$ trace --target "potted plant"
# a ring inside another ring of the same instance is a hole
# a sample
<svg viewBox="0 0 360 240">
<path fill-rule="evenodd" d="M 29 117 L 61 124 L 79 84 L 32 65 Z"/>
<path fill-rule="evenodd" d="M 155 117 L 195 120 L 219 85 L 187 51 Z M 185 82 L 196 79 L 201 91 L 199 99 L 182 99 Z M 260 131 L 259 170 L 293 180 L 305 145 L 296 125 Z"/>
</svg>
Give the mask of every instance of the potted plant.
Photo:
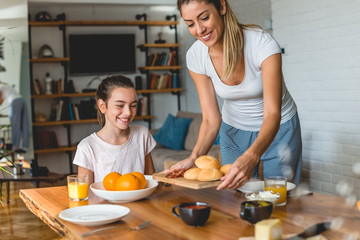
<svg viewBox="0 0 360 240">
<path fill-rule="evenodd" d="M 6 159 L 5 163 L 8 164 L 6 165 L 12 168 L 18 168 L 18 166 L 16 165 L 11 157 L 14 153 L 14 151 L 5 149 L 4 144 L 3 142 L 0 151 L 0 159 L 6 158 L 4 159 Z M 8 171 L 2 166 L 0 166 L 1 173 L 0 174 L 8 174 L 13 175 L 13 173 Z M 0 203 L 2 203 L 3 194 L 2 193 L 2 184 L 0 181 Z M 1 127 L 0 125 L 0 130 L 4 128 L 9 127 L 9 125 L 2 125 Z"/>
</svg>

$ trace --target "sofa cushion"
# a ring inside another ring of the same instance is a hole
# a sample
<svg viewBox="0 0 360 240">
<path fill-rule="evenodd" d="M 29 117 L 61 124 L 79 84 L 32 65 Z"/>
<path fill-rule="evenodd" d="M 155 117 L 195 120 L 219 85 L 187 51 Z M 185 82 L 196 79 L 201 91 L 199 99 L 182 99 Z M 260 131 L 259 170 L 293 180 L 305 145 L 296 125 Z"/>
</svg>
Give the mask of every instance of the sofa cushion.
<svg viewBox="0 0 360 240">
<path fill-rule="evenodd" d="M 177 117 L 187 118 L 191 118 L 193 119 L 189 127 L 187 135 L 185 139 L 184 145 L 184 149 L 189 151 L 193 150 L 194 147 L 197 141 L 201 123 L 202 121 L 202 114 L 200 113 L 196 113 L 181 111 L 180 110 L 177 114 Z"/>
<path fill-rule="evenodd" d="M 169 114 L 164 124 L 163 125 L 153 136 L 156 141 L 162 145 L 168 148 L 176 150 L 183 150 L 184 148 L 184 144 L 186 136 L 188 132 L 189 126 L 192 120 L 193 119 L 189 118 L 176 117 L 170 114 Z"/>
</svg>

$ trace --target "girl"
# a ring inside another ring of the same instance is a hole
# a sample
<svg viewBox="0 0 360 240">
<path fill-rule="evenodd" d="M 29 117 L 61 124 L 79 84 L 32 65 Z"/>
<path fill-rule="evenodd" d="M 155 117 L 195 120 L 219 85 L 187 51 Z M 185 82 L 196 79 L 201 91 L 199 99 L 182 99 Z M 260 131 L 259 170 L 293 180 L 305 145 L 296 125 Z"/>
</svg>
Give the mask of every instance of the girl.
<svg viewBox="0 0 360 240">
<path fill-rule="evenodd" d="M 239 23 L 226 0 L 178 0 L 178 8 L 189 31 L 197 40 L 188 51 L 186 56 L 187 66 L 198 92 L 203 118 L 197 142 L 190 156 L 172 167 L 169 171 L 175 171 L 192 167 L 196 158 L 208 152 L 220 129 L 220 145 L 223 164 L 232 163 L 231 168 L 223 178 L 223 182 L 218 186 L 218 190 L 226 188 L 237 188 L 243 185 L 252 177 L 256 177 L 260 159 L 263 163 L 263 177 L 274 175 L 286 176 L 290 180 L 298 184 L 300 180 L 302 153 L 302 145 L 300 127 L 296 105 L 286 87 L 282 74 L 281 49 L 272 36 L 258 27 Z M 217 104 L 216 94 L 224 99 L 221 115 Z"/>
<path fill-rule="evenodd" d="M 146 127 L 130 125 L 136 114 L 137 105 L 136 92 L 132 81 L 128 78 L 121 75 L 106 77 L 100 84 L 97 89 L 96 94 L 98 121 L 102 128 L 101 130 L 88 136 L 79 143 L 77 149 L 73 163 L 78 165 L 78 174 L 85 174 L 89 175 L 89 183 L 101 181 L 109 172 L 118 172 L 121 174 L 137 171 L 145 174 L 153 174 L 154 168 L 151 156 L 151 150 L 155 147 L 156 143 L 149 131 Z"/>
</svg>

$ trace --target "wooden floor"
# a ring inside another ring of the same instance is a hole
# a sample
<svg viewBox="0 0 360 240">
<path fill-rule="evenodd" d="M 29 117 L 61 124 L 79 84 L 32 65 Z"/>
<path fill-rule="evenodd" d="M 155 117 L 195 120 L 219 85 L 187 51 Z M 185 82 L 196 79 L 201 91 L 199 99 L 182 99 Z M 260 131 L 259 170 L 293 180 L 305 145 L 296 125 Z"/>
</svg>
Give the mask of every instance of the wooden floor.
<svg viewBox="0 0 360 240">
<path fill-rule="evenodd" d="M 11 182 L 10 203 L 7 205 L 5 196 L 3 198 L 2 205 L 0 202 L 0 239 L 3 240 L 21 240 L 25 239 L 38 240 L 58 240 L 62 239 L 62 238 L 38 218 L 28 210 L 28 209 L 20 198 L 19 195 L 19 189 L 35 188 L 35 185 L 29 182 Z M 2 189 L 2 193 L 5 195 L 6 193 L 6 187 L 3 183 Z M 46 186 L 45 183 L 39 187 Z"/>
</svg>

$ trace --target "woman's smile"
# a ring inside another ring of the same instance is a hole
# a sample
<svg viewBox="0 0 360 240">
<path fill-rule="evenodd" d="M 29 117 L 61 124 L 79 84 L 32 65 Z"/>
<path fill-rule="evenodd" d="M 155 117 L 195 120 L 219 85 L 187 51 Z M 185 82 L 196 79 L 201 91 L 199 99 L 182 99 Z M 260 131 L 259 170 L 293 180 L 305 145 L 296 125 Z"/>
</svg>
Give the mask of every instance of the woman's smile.
<svg viewBox="0 0 360 240">
<path fill-rule="evenodd" d="M 205 41 L 207 41 L 211 39 L 212 32 L 211 32 L 207 34 L 202 36 L 201 38 Z"/>
</svg>

